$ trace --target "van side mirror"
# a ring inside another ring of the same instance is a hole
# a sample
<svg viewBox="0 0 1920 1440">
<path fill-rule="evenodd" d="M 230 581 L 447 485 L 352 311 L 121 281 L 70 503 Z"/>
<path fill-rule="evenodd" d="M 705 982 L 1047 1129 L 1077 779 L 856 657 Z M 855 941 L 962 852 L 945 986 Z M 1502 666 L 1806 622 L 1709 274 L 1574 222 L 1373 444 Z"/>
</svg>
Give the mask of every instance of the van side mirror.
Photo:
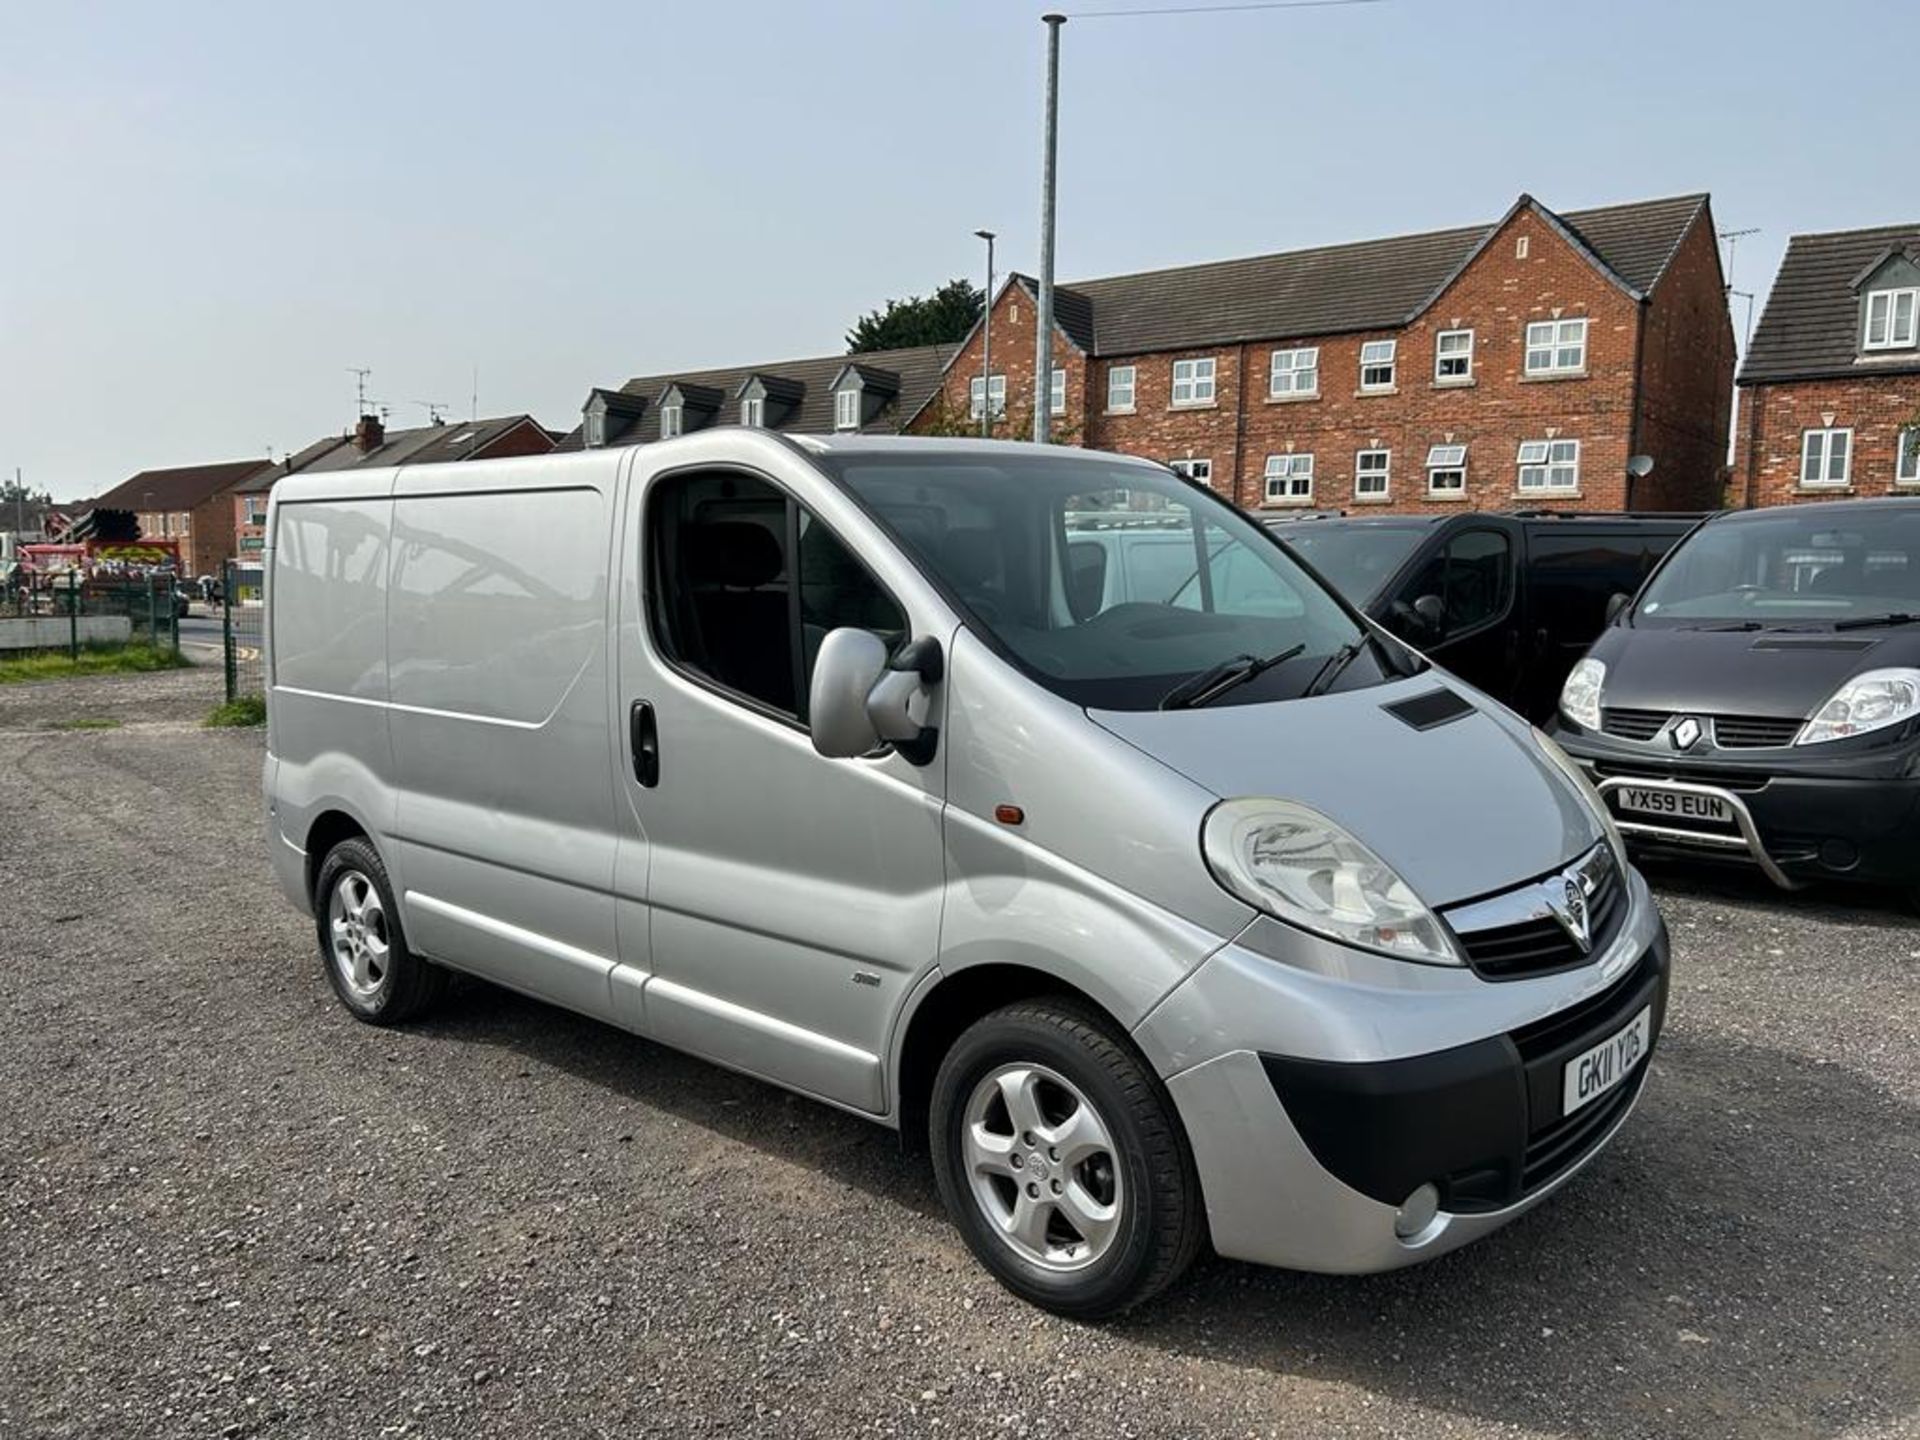
<svg viewBox="0 0 1920 1440">
<path fill-rule="evenodd" d="M 923 715 L 926 689 L 942 677 L 943 665 L 939 642 L 928 636 L 908 642 L 890 656 L 884 641 L 872 632 L 854 627 L 840 627 L 828 633 L 818 650 L 809 691 L 809 719 L 812 742 L 817 753 L 829 758 L 853 758 L 871 753 L 884 741 L 916 766 L 930 762 L 936 746 L 937 732 L 913 712 L 919 707 Z"/>
<path fill-rule="evenodd" d="M 1445 606 L 1440 597 L 1430 594 L 1420 596 L 1413 601 L 1412 609 L 1423 631 L 1431 636 L 1438 637 L 1443 633 L 1445 622 Z"/>
<path fill-rule="evenodd" d="M 1631 604 L 1632 598 L 1628 593 L 1615 593 L 1608 599 L 1605 609 L 1605 623 L 1610 624 Z"/>
</svg>

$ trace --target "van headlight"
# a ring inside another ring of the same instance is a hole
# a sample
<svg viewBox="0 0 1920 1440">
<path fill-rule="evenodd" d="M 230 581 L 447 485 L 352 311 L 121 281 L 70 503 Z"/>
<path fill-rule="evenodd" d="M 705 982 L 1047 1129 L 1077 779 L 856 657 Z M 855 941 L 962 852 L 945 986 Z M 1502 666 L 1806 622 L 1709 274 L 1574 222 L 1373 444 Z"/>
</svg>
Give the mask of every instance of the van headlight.
<svg viewBox="0 0 1920 1440">
<path fill-rule="evenodd" d="M 1345 829 L 1310 807 L 1280 799 L 1238 799 L 1220 803 L 1209 813 L 1203 829 L 1203 853 L 1210 870 L 1225 889 L 1252 906 L 1282 920 L 1341 943 L 1411 961 L 1454 966 L 1465 963 L 1443 924 L 1386 863 Z"/>
<path fill-rule="evenodd" d="M 1920 669 L 1890 668 L 1864 672 L 1850 679 L 1822 705 L 1794 743 L 1806 745 L 1859 735 L 1900 723 L 1920 712 Z"/>
<path fill-rule="evenodd" d="M 1582 728 L 1595 731 L 1601 730 L 1600 699 L 1606 673 L 1605 663 L 1590 657 L 1581 659 L 1572 669 L 1563 685 L 1558 705 L 1564 715 Z"/>
</svg>

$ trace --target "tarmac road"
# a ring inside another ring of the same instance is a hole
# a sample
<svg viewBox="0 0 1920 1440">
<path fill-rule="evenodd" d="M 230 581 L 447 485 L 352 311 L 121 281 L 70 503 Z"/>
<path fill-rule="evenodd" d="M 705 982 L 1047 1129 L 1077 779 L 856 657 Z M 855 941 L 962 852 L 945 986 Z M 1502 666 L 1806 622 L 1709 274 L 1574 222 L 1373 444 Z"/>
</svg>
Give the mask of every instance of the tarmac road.
<svg viewBox="0 0 1920 1440">
<path fill-rule="evenodd" d="M 878 1128 L 530 1001 L 468 983 L 437 1018 L 397 1033 L 355 1025 L 329 996 L 307 926 L 273 891 L 261 855 L 258 733 L 193 729 L 187 698 L 161 696 L 145 719 L 135 693 L 163 676 L 105 682 L 113 696 L 0 695 L 0 1436 L 783 1435 L 1842 1437 L 1920 1436 L 1920 927 L 1869 898 L 1783 898 L 1741 880 L 1660 873 L 1678 961 L 1669 1027 L 1640 1109 L 1613 1149 L 1558 1198 L 1494 1238 L 1417 1270 L 1359 1280 L 1300 1276 L 1209 1260 L 1155 1307 L 1102 1329 L 1060 1321 L 1014 1302 L 979 1271 L 940 1214 L 929 1175 Z M 40 728 L 85 703 L 128 718 L 120 730 L 62 733 Z"/>
</svg>

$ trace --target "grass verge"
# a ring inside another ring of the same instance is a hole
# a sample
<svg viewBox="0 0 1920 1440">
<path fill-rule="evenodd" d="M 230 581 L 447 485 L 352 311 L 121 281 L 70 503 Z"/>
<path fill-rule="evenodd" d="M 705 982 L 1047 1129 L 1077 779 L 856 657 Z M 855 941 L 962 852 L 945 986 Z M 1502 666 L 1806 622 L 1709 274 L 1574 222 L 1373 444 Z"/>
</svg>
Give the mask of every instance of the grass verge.
<svg viewBox="0 0 1920 1440">
<path fill-rule="evenodd" d="M 240 697 L 222 704 L 212 711 L 204 722 L 206 726 L 215 728 L 259 726 L 265 723 L 266 717 L 264 697 L 248 695 Z"/>
<path fill-rule="evenodd" d="M 92 716 L 94 717 L 81 717 L 49 723 L 48 728 L 62 731 L 107 730 L 120 728 L 122 724 L 120 720 L 110 717 Z"/>
<path fill-rule="evenodd" d="M 83 646 L 76 660 L 63 650 L 19 653 L 0 656 L 0 684 L 6 684 L 118 673 L 146 673 L 191 667 L 193 662 L 169 648 L 155 648 L 143 641 L 124 644 Z"/>
</svg>

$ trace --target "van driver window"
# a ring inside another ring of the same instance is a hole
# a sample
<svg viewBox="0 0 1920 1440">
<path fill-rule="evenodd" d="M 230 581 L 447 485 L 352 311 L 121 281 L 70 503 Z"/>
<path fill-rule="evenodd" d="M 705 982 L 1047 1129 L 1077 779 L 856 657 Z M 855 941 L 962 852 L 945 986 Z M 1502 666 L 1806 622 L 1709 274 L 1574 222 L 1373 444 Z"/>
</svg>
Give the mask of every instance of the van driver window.
<svg viewBox="0 0 1920 1440">
<path fill-rule="evenodd" d="M 890 646 L 902 640 L 906 627 L 900 608 L 830 529 L 767 481 L 734 472 L 705 472 L 671 477 L 656 483 L 648 503 L 648 611 L 655 642 L 681 669 L 764 710 L 803 721 L 814 659 L 827 632 L 844 625 L 876 631 Z"/>
</svg>

